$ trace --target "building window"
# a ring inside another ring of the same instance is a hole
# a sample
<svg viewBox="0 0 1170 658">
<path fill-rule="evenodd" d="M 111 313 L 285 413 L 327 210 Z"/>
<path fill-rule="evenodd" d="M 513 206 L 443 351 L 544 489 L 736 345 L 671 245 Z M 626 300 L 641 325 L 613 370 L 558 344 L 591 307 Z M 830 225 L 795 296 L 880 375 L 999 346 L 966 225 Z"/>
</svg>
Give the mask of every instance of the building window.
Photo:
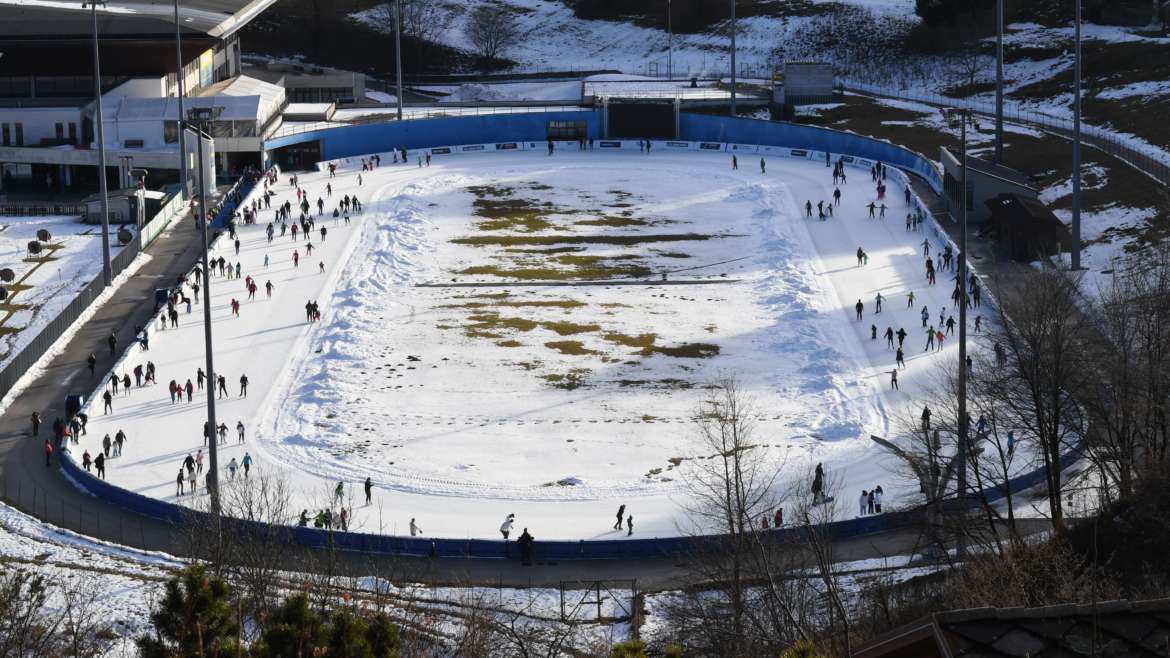
<svg viewBox="0 0 1170 658">
<path fill-rule="evenodd" d="M 179 142 L 179 129 L 177 121 L 164 121 L 164 143 L 171 144 Z"/>
<path fill-rule="evenodd" d="M 4 146 L 11 146 L 11 137 L 10 126 L 8 123 L 0 124 L 0 142 Z"/>
<path fill-rule="evenodd" d="M 15 123 L 15 146 L 23 146 L 24 142 L 23 125 L 20 123 Z"/>
<path fill-rule="evenodd" d="M 55 125 L 55 134 L 56 140 L 60 141 L 64 139 L 64 124 L 58 121 Z"/>
<path fill-rule="evenodd" d="M 77 134 L 77 124 L 71 121 L 68 125 L 69 142 L 76 145 L 78 135 Z"/>
</svg>

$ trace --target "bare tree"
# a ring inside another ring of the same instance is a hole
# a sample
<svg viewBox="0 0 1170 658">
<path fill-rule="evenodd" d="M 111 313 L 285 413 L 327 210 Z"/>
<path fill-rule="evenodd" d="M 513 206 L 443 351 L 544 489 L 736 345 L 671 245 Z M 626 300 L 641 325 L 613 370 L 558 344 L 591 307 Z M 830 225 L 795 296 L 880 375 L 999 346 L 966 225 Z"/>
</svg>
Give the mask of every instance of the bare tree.
<svg viewBox="0 0 1170 658">
<path fill-rule="evenodd" d="M 450 25 L 450 17 L 439 0 L 401 0 L 401 26 L 402 34 L 417 40 L 416 47 L 422 43 L 438 41 L 438 36 Z M 393 32 L 394 26 L 395 4 L 393 0 L 370 10 L 368 15 L 379 24 L 385 26 L 386 31 Z"/>
<path fill-rule="evenodd" d="M 515 19 L 507 8 L 497 4 L 480 4 L 470 14 L 465 29 L 465 36 L 475 49 L 475 51 L 486 63 L 501 57 L 516 43 L 519 34 Z"/>
<path fill-rule="evenodd" d="M 1056 270 L 1047 270 L 1031 275 L 1027 286 L 1002 287 L 997 294 L 1000 303 L 995 306 L 997 317 L 989 333 L 998 365 L 980 374 L 990 401 L 996 409 L 998 422 L 1019 432 L 1019 442 L 1033 442 L 1045 473 L 1045 489 L 1051 521 L 1058 535 L 1065 531 L 1063 500 L 1064 488 L 1062 454 L 1080 443 L 1087 434 L 1087 421 L 1082 408 L 1074 396 L 1091 379 L 1084 347 L 1085 317 L 1077 306 L 1077 283 Z"/>
</svg>

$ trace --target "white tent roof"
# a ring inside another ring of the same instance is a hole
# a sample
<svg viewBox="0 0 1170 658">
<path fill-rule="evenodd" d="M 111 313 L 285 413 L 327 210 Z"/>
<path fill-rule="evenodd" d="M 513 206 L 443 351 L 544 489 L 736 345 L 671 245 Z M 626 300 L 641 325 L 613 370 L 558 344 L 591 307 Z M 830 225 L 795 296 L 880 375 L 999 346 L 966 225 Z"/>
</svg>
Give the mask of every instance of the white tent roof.
<svg viewBox="0 0 1170 658">
<path fill-rule="evenodd" d="M 219 120 L 225 121 L 266 121 L 282 108 L 285 98 L 284 88 L 252 78 L 240 76 L 231 80 L 221 82 L 204 90 L 199 97 L 184 99 L 184 110 L 199 107 L 223 107 Z M 175 120 L 179 119 L 178 100 L 173 97 L 159 98 L 122 98 L 118 108 L 110 107 L 112 99 L 107 99 L 104 106 L 107 112 L 113 112 L 119 121 L 134 120 Z"/>
</svg>

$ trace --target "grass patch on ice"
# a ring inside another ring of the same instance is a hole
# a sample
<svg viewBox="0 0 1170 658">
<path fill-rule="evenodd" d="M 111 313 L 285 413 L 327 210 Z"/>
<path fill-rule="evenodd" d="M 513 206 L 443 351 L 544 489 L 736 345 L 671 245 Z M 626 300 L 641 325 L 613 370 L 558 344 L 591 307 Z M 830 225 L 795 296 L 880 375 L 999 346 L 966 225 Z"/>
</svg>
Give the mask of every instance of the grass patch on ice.
<svg viewBox="0 0 1170 658">
<path fill-rule="evenodd" d="M 565 390 L 574 390 L 584 385 L 585 379 L 592 371 L 582 368 L 575 368 L 564 374 L 559 374 L 553 373 L 542 375 L 541 378 L 554 387 Z"/>
<path fill-rule="evenodd" d="M 655 345 L 657 338 L 657 334 L 653 333 L 645 333 L 637 335 L 631 335 L 618 332 L 606 332 L 603 337 L 607 341 L 628 347 L 643 349 L 650 349 Z"/>
<path fill-rule="evenodd" d="M 544 343 L 545 347 L 556 351 L 564 355 L 576 356 L 595 355 L 600 354 L 600 352 L 586 348 L 581 341 L 553 341 Z"/>
<path fill-rule="evenodd" d="M 574 221 L 574 225 L 581 226 L 601 226 L 617 228 L 621 228 L 633 226 L 644 226 L 649 225 L 647 221 L 631 217 L 627 217 L 610 215 L 604 215 L 595 219 Z"/>
<path fill-rule="evenodd" d="M 592 333 L 600 330 L 600 326 L 595 324 L 579 324 L 565 321 L 563 322 L 541 322 L 540 326 L 559 335 L 563 336 L 574 335 L 584 333 Z"/>
<path fill-rule="evenodd" d="M 651 271 L 647 266 L 630 264 L 614 265 L 600 260 L 590 264 L 583 263 L 568 269 L 557 269 L 546 267 L 523 267 L 511 269 L 493 265 L 482 265 L 469 267 L 459 271 L 458 274 L 473 276 L 478 275 L 486 275 L 530 281 L 600 280 L 618 278 L 642 278 L 650 275 Z"/>
<path fill-rule="evenodd" d="M 438 306 L 438 308 L 462 308 L 471 309 L 494 308 L 560 308 L 566 310 L 583 307 L 586 303 L 575 300 L 521 300 L 519 301 L 477 302 L 469 302 L 458 304 L 447 304 Z"/>
<path fill-rule="evenodd" d="M 555 247 L 553 248 L 540 249 L 538 248 L 506 248 L 502 250 L 507 253 L 535 254 L 548 255 L 553 255 L 565 253 L 573 253 L 585 251 L 586 247 Z"/>
<path fill-rule="evenodd" d="M 710 358 L 716 356 L 720 353 L 720 348 L 717 344 L 699 343 L 685 343 L 680 345 L 672 347 L 656 346 L 649 349 L 649 353 L 655 353 L 676 358 Z M 642 354 L 646 354 L 645 350 Z"/>
<path fill-rule="evenodd" d="M 589 244 L 627 246 L 658 243 L 701 241 L 729 237 L 745 237 L 738 235 L 727 234 L 669 233 L 667 234 L 621 235 L 604 235 L 600 234 L 588 235 L 479 235 L 452 239 L 451 243 L 460 245 L 513 247 L 518 246 L 545 246 L 561 244 Z"/>
<path fill-rule="evenodd" d="M 472 323 L 465 325 L 465 332 L 469 335 L 473 332 L 494 332 L 502 330 L 511 330 L 527 332 L 535 329 L 539 324 L 535 321 L 514 317 L 503 317 L 496 313 L 487 312 L 472 314 L 468 318 Z M 490 337 L 497 338 L 502 336 L 495 335 Z"/>
<path fill-rule="evenodd" d="M 503 341 L 499 341 L 495 344 L 498 346 L 508 348 L 516 348 L 524 346 L 521 342 L 514 340 L 505 340 Z"/>
</svg>

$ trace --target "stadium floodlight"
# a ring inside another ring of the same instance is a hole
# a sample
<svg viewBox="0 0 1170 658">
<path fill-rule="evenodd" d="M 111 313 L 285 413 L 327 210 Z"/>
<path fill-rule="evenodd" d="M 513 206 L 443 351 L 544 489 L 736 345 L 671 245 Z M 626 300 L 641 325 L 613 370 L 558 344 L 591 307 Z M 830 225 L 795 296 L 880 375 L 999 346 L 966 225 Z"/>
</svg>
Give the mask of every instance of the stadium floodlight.
<svg viewBox="0 0 1170 658">
<path fill-rule="evenodd" d="M 104 286 L 112 285 L 112 271 L 110 253 L 108 183 L 106 175 L 106 157 L 103 119 L 97 10 L 99 5 L 104 9 L 107 3 L 103 0 L 89 0 L 81 3 L 82 9 L 92 9 L 92 29 L 94 64 L 95 119 L 94 123 L 98 146 L 98 166 L 101 209 L 103 276 Z"/>
</svg>

